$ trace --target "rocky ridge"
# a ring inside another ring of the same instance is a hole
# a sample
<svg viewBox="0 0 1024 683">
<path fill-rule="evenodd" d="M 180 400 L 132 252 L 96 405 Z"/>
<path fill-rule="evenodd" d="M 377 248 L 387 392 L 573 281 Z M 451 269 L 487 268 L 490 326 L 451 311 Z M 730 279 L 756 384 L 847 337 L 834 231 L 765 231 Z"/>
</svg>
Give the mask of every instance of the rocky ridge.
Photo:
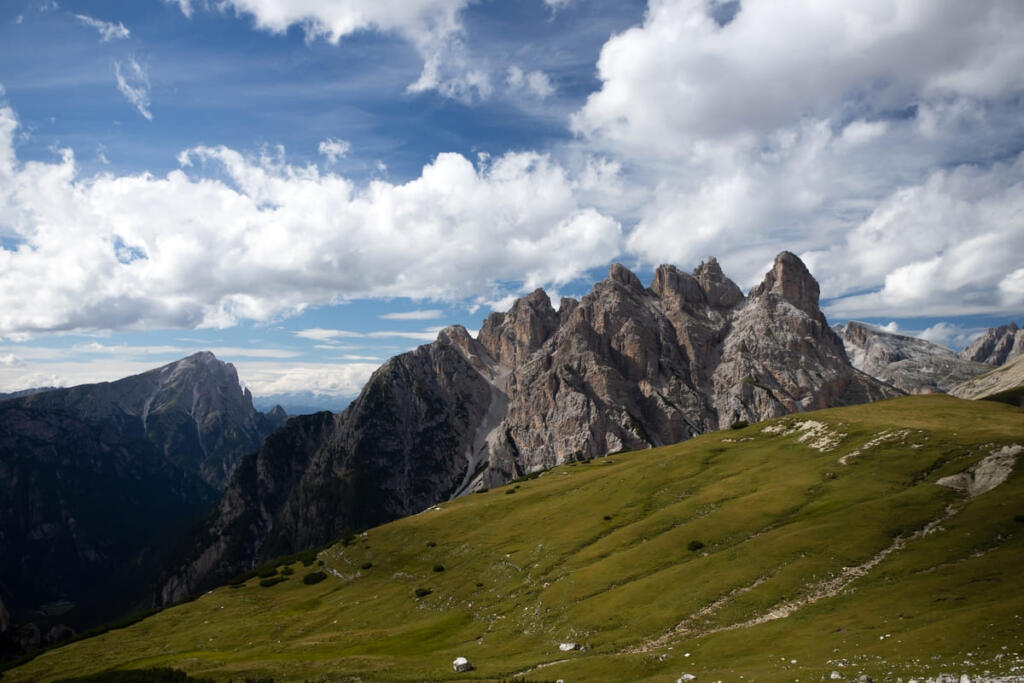
<svg viewBox="0 0 1024 683">
<path fill-rule="evenodd" d="M 1015 323 L 989 329 L 980 337 L 960 352 L 960 357 L 967 360 L 1001 366 L 1024 354 L 1024 330 Z"/>
<path fill-rule="evenodd" d="M 836 325 L 834 329 L 843 341 L 845 349 L 854 367 L 907 393 L 913 394 L 924 393 L 947 392 L 960 383 L 992 370 L 990 366 L 963 358 L 950 349 L 921 339 L 888 332 L 861 322 L 851 321 L 843 325 Z"/>
<path fill-rule="evenodd" d="M 541 289 L 515 302 L 508 312 L 491 314 L 476 339 L 460 326 L 446 328 L 433 343 L 389 360 L 376 371 L 358 398 L 339 416 L 299 416 L 240 464 L 221 503 L 218 515 L 196 540 L 187 560 L 164 584 L 163 601 L 175 601 L 271 557 L 330 542 L 349 528 L 360 529 L 422 510 L 433 503 L 567 462 L 590 459 L 618 451 L 670 444 L 739 421 L 757 421 L 794 412 L 870 401 L 902 393 L 854 368 L 818 306 L 819 286 L 798 257 L 783 251 L 762 283 L 745 296 L 711 257 L 689 274 L 669 265 L 659 266 L 650 289 L 619 263 L 582 300 L 563 298 L 557 311 Z"/>
</svg>

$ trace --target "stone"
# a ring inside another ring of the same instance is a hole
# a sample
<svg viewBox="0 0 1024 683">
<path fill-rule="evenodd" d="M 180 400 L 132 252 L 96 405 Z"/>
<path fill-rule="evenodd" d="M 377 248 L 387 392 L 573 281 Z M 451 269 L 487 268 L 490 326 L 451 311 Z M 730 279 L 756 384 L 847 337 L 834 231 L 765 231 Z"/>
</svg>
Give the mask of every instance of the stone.
<svg viewBox="0 0 1024 683">
<path fill-rule="evenodd" d="M 453 660 L 453 670 L 457 672 L 465 672 L 472 671 L 474 668 L 470 662 L 464 657 L 458 657 Z"/>
<path fill-rule="evenodd" d="M 1024 330 L 1015 323 L 989 329 L 976 340 L 961 351 L 960 357 L 970 361 L 980 362 L 997 366 L 1001 366 L 1018 357 L 1024 355 Z"/>
<path fill-rule="evenodd" d="M 833 670 L 830 675 L 830 679 L 833 680 L 840 680 L 843 678 L 839 671 Z"/>
<path fill-rule="evenodd" d="M 684 673 L 677 679 L 677 683 L 684 683 L 690 681 L 696 680 L 697 677 L 694 674 Z"/>
<path fill-rule="evenodd" d="M 559 644 L 559 650 L 563 652 L 567 652 L 574 651 L 579 649 L 579 645 L 577 643 L 569 642 L 564 642 Z"/>
</svg>

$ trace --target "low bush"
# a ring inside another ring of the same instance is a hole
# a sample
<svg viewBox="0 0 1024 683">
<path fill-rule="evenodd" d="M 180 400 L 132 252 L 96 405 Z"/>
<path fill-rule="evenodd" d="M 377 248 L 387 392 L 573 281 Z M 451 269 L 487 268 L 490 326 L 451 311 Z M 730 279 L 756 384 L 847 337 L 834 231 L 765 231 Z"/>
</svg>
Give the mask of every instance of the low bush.
<svg viewBox="0 0 1024 683">
<path fill-rule="evenodd" d="M 372 568 L 373 564 L 370 562 L 366 562 L 361 565 L 361 569 L 366 570 L 368 570 Z"/>
<path fill-rule="evenodd" d="M 441 572 L 445 571 L 445 567 L 444 566 L 440 564 L 436 564 L 435 566 L 434 564 L 433 571 L 436 572 Z"/>
<path fill-rule="evenodd" d="M 280 573 L 284 576 L 288 576 L 294 574 L 294 569 L 290 566 L 286 566 L 282 568 Z"/>
<path fill-rule="evenodd" d="M 705 547 L 704 543 L 698 540 L 693 540 L 688 543 L 687 548 L 691 551 L 696 551 L 701 549 Z"/>
<path fill-rule="evenodd" d="M 608 515 L 606 515 L 602 518 L 606 521 L 610 521 L 612 518 L 612 516 Z"/>
<path fill-rule="evenodd" d="M 268 578 L 263 579 L 258 583 L 262 587 L 270 587 L 287 580 L 286 577 L 280 576 L 276 576 Z"/>
<path fill-rule="evenodd" d="M 258 571 L 257 575 L 260 579 L 273 577 L 279 573 L 276 567 L 267 567 Z"/>
<path fill-rule="evenodd" d="M 327 578 L 327 574 L 322 571 L 315 571 L 307 574 L 303 577 L 303 583 L 308 585 L 312 585 L 321 582 Z"/>
<path fill-rule="evenodd" d="M 748 421 L 742 420 L 737 420 L 730 425 L 730 428 L 734 430 L 742 429 L 750 425 L 749 424 Z"/>
<path fill-rule="evenodd" d="M 517 491 L 514 489 L 509 489 L 505 491 L 506 495 L 513 494 Z"/>
<path fill-rule="evenodd" d="M 415 595 L 418 599 L 426 596 L 432 593 L 432 589 L 422 588 L 417 588 L 415 591 Z"/>
</svg>

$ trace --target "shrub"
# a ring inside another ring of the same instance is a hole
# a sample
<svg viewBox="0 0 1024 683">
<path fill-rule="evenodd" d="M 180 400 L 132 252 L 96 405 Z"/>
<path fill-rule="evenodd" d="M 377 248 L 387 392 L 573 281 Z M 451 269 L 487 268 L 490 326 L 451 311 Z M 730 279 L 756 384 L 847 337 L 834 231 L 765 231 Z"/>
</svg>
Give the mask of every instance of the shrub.
<svg viewBox="0 0 1024 683">
<path fill-rule="evenodd" d="M 285 576 L 288 576 L 294 574 L 294 569 L 290 566 L 286 566 L 282 568 L 280 573 Z"/>
<path fill-rule="evenodd" d="M 355 532 L 351 528 L 347 527 L 343 531 L 341 537 L 341 542 L 344 547 L 348 546 L 355 540 L 356 536 Z"/>
<path fill-rule="evenodd" d="M 701 549 L 705 547 L 704 543 L 698 540 L 692 540 L 687 544 L 687 549 L 691 551 L 696 551 Z"/>
<path fill-rule="evenodd" d="M 1024 523 L 1024 514 L 1018 514 L 1013 517 L 1015 521 L 1020 523 Z"/>
<path fill-rule="evenodd" d="M 441 572 L 445 571 L 445 567 L 444 566 L 440 564 L 436 564 L 435 566 L 434 564 L 433 571 L 436 572 Z"/>
<path fill-rule="evenodd" d="M 474 493 L 476 493 L 481 494 L 489 491 L 489 488 L 485 488 L 487 487 L 479 489 Z"/>
<path fill-rule="evenodd" d="M 508 489 L 505 491 L 506 495 L 514 494 L 516 491 L 514 488 L 512 489 Z"/>
<path fill-rule="evenodd" d="M 612 518 L 612 516 L 610 515 L 606 515 L 602 518 L 606 521 L 610 521 Z"/>
<path fill-rule="evenodd" d="M 730 428 L 734 430 L 742 429 L 750 425 L 746 420 L 737 420 L 730 425 Z"/>
<path fill-rule="evenodd" d="M 432 548 L 436 546 L 437 545 L 436 542 L 430 541 L 429 540 L 426 544 L 427 549 L 428 548 Z"/>
<path fill-rule="evenodd" d="M 477 582 L 476 585 L 477 588 L 481 588 L 485 585 L 481 582 Z"/>
<path fill-rule="evenodd" d="M 312 585 L 321 582 L 327 578 L 327 574 L 322 571 L 315 571 L 307 574 L 303 577 L 303 583 L 308 585 Z"/>
<path fill-rule="evenodd" d="M 422 588 L 417 588 L 415 591 L 415 595 L 418 599 L 426 596 L 432 593 L 432 589 Z"/>
<path fill-rule="evenodd" d="M 278 574 L 278 571 L 276 567 L 268 567 L 259 571 L 256 575 L 260 578 L 267 578 L 272 577 Z"/>
<path fill-rule="evenodd" d="M 262 587 L 269 587 L 288 580 L 282 576 L 272 576 L 274 577 L 266 578 L 262 579 L 258 584 Z"/>
<path fill-rule="evenodd" d="M 371 569 L 373 565 L 372 564 L 371 562 L 366 562 L 361 565 L 361 569 L 366 570 L 367 570 Z"/>
</svg>

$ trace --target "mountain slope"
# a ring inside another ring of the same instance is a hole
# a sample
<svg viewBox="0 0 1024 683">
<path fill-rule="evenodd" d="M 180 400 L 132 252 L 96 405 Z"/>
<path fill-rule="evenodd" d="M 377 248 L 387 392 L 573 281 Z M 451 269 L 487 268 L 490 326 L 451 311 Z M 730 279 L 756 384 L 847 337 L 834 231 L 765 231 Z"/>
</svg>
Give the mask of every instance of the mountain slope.
<svg viewBox="0 0 1024 683">
<path fill-rule="evenodd" d="M 1015 322 L 1006 325 L 988 329 L 984 334 L 963 350 L 960 354 L 961 358 L 997 366 L 1002 365 L 1017 357 L 1024 355 L 1024 329 L 1019 328 Z"/>
<path fill-rule="evenodd" d="M 230 483 L 216 519 L 202 531 L 184 564 L 168 581 L 162 594 L 165 602 L 177 601 L 274 556 L 328 543 L 348 527 L 359 529 L 418 511 L 431 504 L 550 467 L 620 451 L 670 444 L 741 420 L 756 421 L 789 413 L 874 400 L 901 393 L 854 369 L 818 306 L 818 284 L 795 255 L 780 253 L 763 283 L 746 298 L 711 258 L 689 275 L 671 266 L 659 266 L 650 289 L 619 263 L 582 300 L 563 299 L 557 313 L 542 289 L 516 301 L 508 312 L 491 314 L 475 340 L 459 326 L 444 329 L 436 342 L 391 359 L 377 370 L 360 395 L 315 442 L 300 436 L 300 442 L 264 449 Z M 272 491 L 244 473 L 269 471 L 278 458 L 292 458 L 293 477 L 275 481 Z M 310 428 L 299 435 L 319 430 L 317 417 L 301 417 Z M 239 526 L 233 520 L 258 518 L 260 523 Z"/>
<path fill-rule="evenodd" d="M 985 374 L 966 381 L 953 388 L 950 393 L 961 398 L 972 399 L 994 399 L 1018 405 L 1024 400 L 1024 357 L 1018 357 L 1006 364 Z"/>
<path fill-rule="evenodd" d="M 855 321 L 851 321 L 843 325 L 838 325 L 834 328 L 843 341 L 847 353 L 854 367 L 882 381 L 890 384 L 908 393 L 948 392 L 956 385 L 975 376 L 988 372 L 991 368 L 982 363 L 963 359 L 951 350 L 925 340 L 887 332 L 876 327 Z"/>
<path fill-rule="evenodd" d="M 866 673 L 876 680 L 963 674 L 1008 675 L 1024 666 L 1024 575 L 1018 570 L 1024 563 L 1024 423 L 1020 409 L 993 402 L 970 402 L 936 394 L 823 411 L 710 434 L 676 445 L 562 466 L 531 479 L 436 506 L 320 552 L 323 568 L 293 562 L 277 584 L 262 587 L 258 578 L 221 589 L 126 628 L 55 650 L 6 675 L 11 681 L 48 680 L 109 669 L 169 666 L 219 680 L 273 676 L 279 680 L 358 677 L 362 681 L 475 680 L 513 677 L 597 681 L 667 681 L 689 672 L 699 680 L 820 681 L 836 670 L 848 681 Z M 465 655 L 477 669 L 469 674 L 453 673 L 451 661 Z M 321 568 L 325 579 L 306 585 L 302 576 Z M 574 643 L 585 649 L 561 651 L 560 643 Z"/>
</svg>

